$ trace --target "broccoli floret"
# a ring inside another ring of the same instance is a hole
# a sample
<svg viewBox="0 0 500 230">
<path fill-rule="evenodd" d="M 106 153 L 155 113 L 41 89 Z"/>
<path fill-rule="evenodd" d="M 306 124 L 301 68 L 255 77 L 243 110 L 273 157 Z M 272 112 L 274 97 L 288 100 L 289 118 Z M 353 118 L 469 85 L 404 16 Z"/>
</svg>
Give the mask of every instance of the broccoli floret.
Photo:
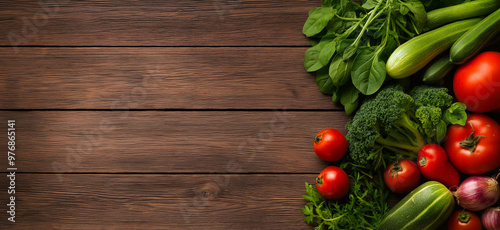
<svg viewBox="0 0 500 230">
<path fill-rule="evenodd" d="M 367 97 L 362 103 L 359 109 L 351 120 L 346 125 L 348 132 L 346 136 L 349 144 L 349 154 L 352 159 L 360 164 L 369 164 L 377 168 L 385 165 L 387 160 L 394 160 L 402 156 L 409 158 L 414 157 L 421 147 L 428 143 L 436 143 L 436 133 L 442 134 L 441 129 L 444 123 L 442 119 L 443 112 L 451 105 L 453 97 L 448 94 L 446 88 L 437 88 L 430 86 L 418 86 L 414 88 L 408 93 L 405 92 L 402 86 L 398 84 L 387 86 L 374 95 Z"/>
<path fill-rule="evenodd" d="M 443 109 L 450 107 L 453 102 L 453 97 L 448 94 L 448 89 L 441 87 L 436 87 L 425 85 L 419 85 L 411 89 L 408 94 L 415 100 L 415 106 L 418 108 L 422 106 L 431 106 Z"/>
</svg>

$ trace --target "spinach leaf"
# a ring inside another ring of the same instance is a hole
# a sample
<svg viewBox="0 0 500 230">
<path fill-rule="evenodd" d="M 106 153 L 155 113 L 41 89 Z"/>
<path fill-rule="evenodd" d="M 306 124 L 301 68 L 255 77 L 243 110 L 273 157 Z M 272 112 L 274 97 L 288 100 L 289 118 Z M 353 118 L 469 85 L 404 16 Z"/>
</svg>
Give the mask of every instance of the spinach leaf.
<svg viewBox="0 0 500 230">
<path fill-rule="evenodd" d="M 335 55 L 329 67 L 329 75 L 332 80 L 333 85 L 340 87 L 344 85 L 349 81 L 350 81 L 351 77 L 350 72 L 351 74 L 351 66 L 352 62 L 348 61 L 345 61 L 340 54 L 336 54 L 338 55 Z"/>
<path fill-rule="evenodd" d="M 444 121 L 448 124 L 458 124 L 462 126 L 466 125 L 467 115 L 465 109 L 466 111 L 466 105 L 462 103 L 458 102 L 454 102 L 448 109 L 444 111 L 443 118 Z"/>
<path fill-rule="evenodd" d="M 386 76 L 386 71 L 385 62 L 380 59 L 381 49 L 384 47 L 379 47 L 374 51 L 370 48 L 362 49 L 356 56 L 353 62 L 353 65 L 351 73 L 352 81 L 354 85 L 360 92 L 366 95 L 370 95 L 376 92 L 381 87 L 385 80 Z"/>
<path fill-rule="evenodd" d="M 325 94 L 332 94 L 334 90 L 334 86 L 330 77 L 328 73 L 328 67 L 327 69 L 326 67 L 321 69 L 316 72 L 316 81 L 318 85 L 321 92 Z"/>
<path fill-rule="evenodd" d="M 340 89 L 340 102 L 344 107 L 344 108 L 346 115 L 350 115 L 350 114 L 354 113 L 358 106 L 359 102 L 359 93 L 360 93 L 352 83 L 349 83 Z"/>
<path fill-rule="evenodd" d="M 325 28 L 328 23 L 335 15 L 337 10 L 335 9 L 321 7 L 323 8 L 318 8 L 311 12 L 305 23 L 303 27 L 303 34 L 309 37 L 313 36 L 319 33 Z"/>
<path fill-rule="evenodd" d="M 412 12 L 414 16 L 415 20 L 414 22 L 418 32 L 420 33 L 423 29 L 427 21 L 427 13 L 423 4 L 418 0 L 407 0 L 406 2 L 402 2 L 402 6 L 404 6 L 408 8 L 408 10 Z"/>
<path fill-rule="evenodd" d="M 330 61 L 336 50 L 337 42 L 332 38 L 329 39 L 325 40 L 326 43 L 321 50 L 319 55 L 318 58 L 320 62 L 323 66 L 327 66 L 330 62 Z"/>
</svg>

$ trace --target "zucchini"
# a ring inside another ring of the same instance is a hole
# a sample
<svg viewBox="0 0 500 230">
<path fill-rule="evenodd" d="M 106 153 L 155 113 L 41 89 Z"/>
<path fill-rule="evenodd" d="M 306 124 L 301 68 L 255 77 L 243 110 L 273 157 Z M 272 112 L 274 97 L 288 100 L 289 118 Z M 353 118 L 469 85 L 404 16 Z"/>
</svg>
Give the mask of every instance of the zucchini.
<svg viewBox="0 0 500 230">
<path fill-rule="evenodd" d="M 387 74 L 393 78 L 399 79 L 407 77 L 417 72 L 425 66 L 438 55 L 449 48 L 458 38 L 482 19 L 476 18 L 458 21 L 451 23 L 420 35 L 413 38 L 404 43 L 395 49 L 388 59 L 386 65 Z"/>
<path fill-rule="evenodd" d="M 496 0 L 477 0 L 437 9 L 427 12 L 427 22 L 425 28 L 426 30 L 430 30 L 455 21 L 481 16 L 489 14 L 494 11 L 500 7 L 500 1 Z"/>
<path fill-rule="evenodd" d="M 452 71 L 455 66 L 450 60 L 449 52 L 445 51 L 435 58 L 425 67 L 423 75 L 422 81 L 428 83 L 435 83 L 442 79 L 446 76 Z"/>
<path fill-rule="evenodd" d="M 383 218 L 379 227 L 380 230 L 409 230 L 413 229 L 417 230 L 432 229 L 436 229 L 447 220 L 454 208 L 455 202 L 454 197 L 449 189 L 440 183 L 435 181 L 429 181 L 416 188 L 395 205 Z"/>
<path fill-rule="evenodd" d="M 461 64 L 472 58 L 475 55 L 493 38 L 494 38 L 497 33 L 500 32 L 500 9 L 498 9 L 486 17 L 468 31 L 461 36 L 452 46 L 450 50 L 450 59 L 453 63 L 457 64 Z"/>
</svg>

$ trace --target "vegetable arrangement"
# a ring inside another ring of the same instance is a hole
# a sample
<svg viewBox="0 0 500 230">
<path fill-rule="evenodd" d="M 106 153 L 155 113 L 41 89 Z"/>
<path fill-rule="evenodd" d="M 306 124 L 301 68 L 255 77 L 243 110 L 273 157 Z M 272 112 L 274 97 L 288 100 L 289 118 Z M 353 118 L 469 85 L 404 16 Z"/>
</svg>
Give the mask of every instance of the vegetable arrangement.
<svg viewBox="0 0 500 230">
<path fill-rule="evenodd" d="M 497 180 L 500 174 L 500 125 L 492 117 L 494 112 L 500 112 L 500 52 L 484 50 L 493 41 L 498 41 L 500 29 L 500 0 L 450 0 L 446 1 L 426 0 L 364 0 L 359 3 L 349 0 L 321 0 L 321 6 L 311 9 L 302 31 L 310 39 L 312 47 L 305 52 L 304 65 L 307 72 L 316 72 L 316 80 L 321 92 L 332 95 L 332 100 L 343 105 L 346 114 L 351 116 L 346 126 L 346 135 L 335 129 L 326 129 L 318 132 L 312 148 L 318 157 L 332 163 L 318 175 L 314 186 L 305 182 L 306 194 L 302 196 L 308 203 L 302 208 L 305 222 L 319 229 L 453 229 L 500 229 L 500 187 Z M 389 205 L 389 197 L 399 197 L 397 205 Z"/>
</svg>

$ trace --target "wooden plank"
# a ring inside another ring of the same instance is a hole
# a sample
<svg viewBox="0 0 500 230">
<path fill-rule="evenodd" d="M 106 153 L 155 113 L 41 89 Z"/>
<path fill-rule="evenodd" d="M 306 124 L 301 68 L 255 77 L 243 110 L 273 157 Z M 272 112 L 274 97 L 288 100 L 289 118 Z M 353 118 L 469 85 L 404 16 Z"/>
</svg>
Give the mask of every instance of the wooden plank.
<svg viewBox="0 0 500 230">
<path fill-rule="evenodd" d="M 284 108 L 279 108 L 275 111 L 259 111 L 255 112 L 237 111 L 69 111 L 30 111 L 18 112 L 4 111 L 0 112 L 0 121 L 5 123 L 5 135 L 0 142 L 0 149 L 7 149 L 7 120 L 16 119 L 16 166 L 20 172 L 50 172 L 57 173 L 84 172 L 106 172 L 119 173 L 123 172 L 200 173 L 235 173 L 244 172 L 283 173 L 318 173 L 328 164 L 317 157 L 312 148 L 314 136 L 324 128 L 336 128 L 345 133 L 344 127 L 348 119 L 343 112 L 305 112 L 289 111 Z M 0 165 L 7 166 L 7 157 L 1 157 Z"/>
<path fill-rule="evenodd" d="M 339 109 L 331 101 L 331 97 L 320 93 L 314 75 L 306 72 L 303 67 L 303 54 L 307 48 L 278 48 L 274 47 L 260 48 L 211 47 L 201 48 L 125 48 L 21 48 L 17 55 L 8 48 L 0 48 L 0 87 L 0 109 L 163 109 L 272 109 L 285 107 L 289 109 Z"/>
<path fill-rule="evenodd" d="M 289 1 L 229 0 L 198 1 L 192 0 L 167 1 L 139 0 L 116 1 L 110 0 L 75 1 L 62 0 L 19 0 L 0 3 L 0 25 L 1 31 L 0 46 L 12 46 L 11 50 L 16 50 L 16 47 L 26 45 L 63 46 L 300 46 L 309 45 L 309 41 L 302 33 L 302 27 L 311 8 L 320 6 L 320 1 L 302 0 Z"/>
<path fill-rule="evenodd" d="M 159 229 L 311 229 L 302 221 L 303 215 L 299 209 L 306 203 L 302 198 L 304 182 L 313 182 L 314 175 L 220 175 L 216 177 L 209 175 L 135 175 L 77 174 L 67 175 L 62 183 L 56 176 L 49 174 L 17 174 L 15 178 L 16 186 L 15 203 L 16 223 L 8 224 L 6 211 L 10 196 L 5 189 L 0 196 L 0 202 L 4 204 L 0 224 L 9 229 Z M 0 181 L 0 187 L 8 188 L 8 178 L 4 176 Z"/>
</svg>

